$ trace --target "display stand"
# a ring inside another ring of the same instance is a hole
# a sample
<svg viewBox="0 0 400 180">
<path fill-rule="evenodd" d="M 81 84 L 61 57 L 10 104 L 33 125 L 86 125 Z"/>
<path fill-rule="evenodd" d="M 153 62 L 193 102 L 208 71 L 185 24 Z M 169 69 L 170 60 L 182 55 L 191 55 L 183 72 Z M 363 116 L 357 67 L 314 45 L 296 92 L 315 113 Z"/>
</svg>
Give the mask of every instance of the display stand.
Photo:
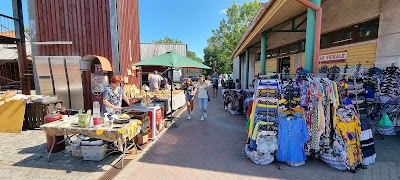
<svg viewBox="0 0 400 180">
<path fill-rule="evenodd" d="M 132 111 L 147 112 L 150 118 L 150 129 L 151 131 L 149 139 L 155 140 L 156 139 L 159 132 L 157 130 L 157 123 L 161 123 L 164 121 L 163 110 L 160 106 L 156 105 L 157 106 L 151 107 L 134 106 L 128 110 Z"/>
</svg>

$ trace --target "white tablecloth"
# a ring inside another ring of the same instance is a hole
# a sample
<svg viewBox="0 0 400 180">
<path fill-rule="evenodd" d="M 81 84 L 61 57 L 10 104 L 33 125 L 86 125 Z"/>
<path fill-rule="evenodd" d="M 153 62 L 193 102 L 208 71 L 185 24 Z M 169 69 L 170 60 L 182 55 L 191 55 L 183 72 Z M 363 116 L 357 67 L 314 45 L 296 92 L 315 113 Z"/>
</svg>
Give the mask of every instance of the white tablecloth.
<svg viewBox="0 0 400 180">
<path fill-rule="evenodd" d="M 185 95 L 183 91 L 181 91 L 181 92 L 177 94 L 172 97 L 172 109 L 175 110 L 176 110 L 185 105 L 186 101 L 186 99 Z M 162 101 L 166 102 L 167 107 L 165 107 L 167 113 L 170 113 L 170 103 L 171 103 L 170 99 L 160 98 L 158 98 L 154 101 Z"/>
</svg>

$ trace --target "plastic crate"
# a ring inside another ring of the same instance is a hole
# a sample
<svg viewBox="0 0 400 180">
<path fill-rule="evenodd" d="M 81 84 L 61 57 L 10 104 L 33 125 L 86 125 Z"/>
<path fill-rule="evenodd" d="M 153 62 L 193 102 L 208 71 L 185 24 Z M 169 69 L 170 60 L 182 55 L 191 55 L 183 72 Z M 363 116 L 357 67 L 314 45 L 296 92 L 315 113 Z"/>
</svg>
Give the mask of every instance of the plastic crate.
<svg viewBox="0 0 400 180">
<path fill-rule="evenodd" d="M 106 155 L 106 152 L 107 146 L 108 145 L 104 144 L 100 146 L 81 146 L 81 149 L 83 160 L 96 161 L 100 161 L 104 159 Z"/>
</svg>

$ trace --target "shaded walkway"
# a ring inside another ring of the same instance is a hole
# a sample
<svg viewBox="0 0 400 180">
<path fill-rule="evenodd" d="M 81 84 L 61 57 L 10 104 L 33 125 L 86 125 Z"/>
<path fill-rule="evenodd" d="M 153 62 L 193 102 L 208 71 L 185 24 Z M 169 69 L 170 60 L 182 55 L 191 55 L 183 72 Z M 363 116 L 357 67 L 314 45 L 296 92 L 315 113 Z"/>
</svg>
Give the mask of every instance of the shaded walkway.
<svg viewBox="0 0 400 180">
<path fill-rule="evenodd" d="M 299 167 L 291 167 L 283 163 L 279 163 L 282 169 L 278 171 L 276 163 L 265 166 L 256 165 L 246 158 L 243 149 L 247 136 L 244 129 L 246 122 L 244 116 L 232 115 L 223 110 L 223 106 L 221 100 L 221 96 L 217 99 L 212 99 L 209 105 L 208 119 L 204 122 L 200 121 L 198 110 L 191 121 L 186 121 L 186 110 L 177 121 L 180 127 L 172 127 L 166 132 L 149 148 L 147 152 L 142 153 L 142 157 L 138 157 L 137 161 L 132 162 L 114 179 L 121 179 L 125 178 L 134 179 L 240 179 L 320 179 L 360 179 L 399 179 L 400 169 L 400 156 L 397 155 L 400 149 L 400 140 L 398 136 L 394 137 L 388 137 L 384 140 L 376 139 L 377 146 L 378 162 L 370 167 L 366 170 L 361 170 L 354 174 L 348 171 L 340 171 L 328 166 L 320 160 L 307 159 L 306 165 Z M 396 158 L 391 158 L 391 154 L 396 154 Z"/>
</svg>

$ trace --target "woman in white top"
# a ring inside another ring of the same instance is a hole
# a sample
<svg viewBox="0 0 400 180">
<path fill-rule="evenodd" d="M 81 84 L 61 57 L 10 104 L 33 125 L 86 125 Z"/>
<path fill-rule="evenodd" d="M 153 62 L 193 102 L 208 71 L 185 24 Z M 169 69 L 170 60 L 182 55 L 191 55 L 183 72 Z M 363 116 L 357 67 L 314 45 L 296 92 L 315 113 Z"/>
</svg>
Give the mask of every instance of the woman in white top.
<svg viewBox="0 0 400 180">
<path fill-rule="evenodd" d="M 195 91 L 194 94 L 197 95 L 199 103 L 200 113 L 202 122 L 206 117 L 207 119 L 207 113 L 208 99 L 208 88 L 207 84 L 206 84 L 203 76 L 201 75 L 199 75 L 198 80 L 198 82 L 195 87 Z"/>
</svg>

